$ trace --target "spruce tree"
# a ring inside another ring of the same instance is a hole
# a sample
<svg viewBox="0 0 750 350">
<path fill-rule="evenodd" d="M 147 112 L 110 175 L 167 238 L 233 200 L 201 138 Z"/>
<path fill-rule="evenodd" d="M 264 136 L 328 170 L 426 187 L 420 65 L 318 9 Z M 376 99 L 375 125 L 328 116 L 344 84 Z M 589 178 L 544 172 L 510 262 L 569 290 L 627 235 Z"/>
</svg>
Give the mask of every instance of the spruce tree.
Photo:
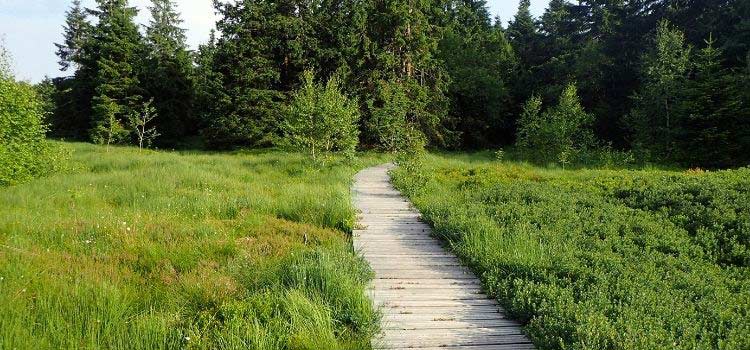
<svg viewBox="0 0 750 350">
<path fill-rule="evenodd" d="M 221 81 L 221 75 L 214 70 L 214 61 L 217 49 L 217 43 L 216 34 L 213 29 L 210 33 L 208 42 L 201 44 L 193 58 L 194 69 L 192 78 L 194 95 L 194 111 L 196 119 L 196 129 L 203 130 L 210 124 L 211 116 L 215 114 L 217 100 L 228 98 L 220 96 L 224 91 Z"/>
<path fill-rule="evenodd" d="M 154 126 L 162 136 L 159 145 L 173 145 L 179 143 L 183 137 L 197 133 L 197 125 L 193 112 L 193 99 L 192 66 L 191 57 L 186 44 L 185 29 L 181 28 L 182 20 L 172 0 L 153 0 L 150 9 L 152 19 L 146 30 L 146 42 L 149 54 L 143 68 L 141 80 L 144 87 L 147 91 L 148 97 L 154 100 L 154 107 L 158 116 L 154 121 Z"/>
<path fill-rule="evenodd" d="M 92 100 L 92 119 L 91 139 L 97 143 L 108 144 L 127 141 L 129 132 L 124 128 L 131 111 L 141 108 L 142 95 L 137 70 L 142 64 L 141 57 L 144 51 L 142 39 L 134 20 L 137 10 L 129 5 L 127 0 L 97 0 L 97 9 L 89 11 L 99 20 L 92 34 L 91 61 L 94 65 L 94 96 Z"/>
<path fill-rule="evenodd" d="M 675 112 L 675 107 L 679 102 L 685 87 L 690 60 L 691 47 L 685 44 L 684 34 L 680 30 L 675 28 L 667 21 L 662 21 L 658 28 L 651 49 L 644 55 L 641 73 L 642 77 L 642 86 L 639 92 L 634 96 L 635 106 L 629 117 L 627 122 L 633 133 L 635 146 L 658 157 L 669 157 L 674 150 L 675 124 L 677 116 Z"/>
<path fill-rule="evenodd" d="M 512 104 L 509 84 L 513 79 L 515 56 L 512 48 L 501 29 L 492 25 L 485 1 L 480 0 L 451 1 L 447 9 L 448 20 L 439 47 L 439 57 L 444 63 L 447 71 L 451 78 L 447 93 L 450 100 L 450 116 L 451 128 L 460 133 L 461 144 L 465 147 L 476 148 L 510 143 L 513 139 Z"/>
<path fill-rule="evenodd" d="M 355 94 L 359 89 L 355 84 L 361 77 L 364 61 L 364 45 L 368 39 L 363 34 L 367 25 L 371 0 L 320 0 L 318 4 L 311 9 L 311 17 L 306 19 L 315 38 L 315 44 L 311 49 L 309 62 L 317 71 L 320 78 L 325 80 L 331 78 L 335 73 L 342 78 L 343 89 Z"/>
<path fill-rule="evenodd" d="M 87 10 L 82 7 L 81 2 L 76 0 L 66 13 L 66 23 L 63 27 L 63 42 L 55 44 L 61 71 L 72 71 L 74 78 L 62 78 L 54 79 L 56 107 L 51 119 L 51 135 L 77 140 L 88 140 L 88 132 L 91 126 L 91 102 L 94 86 L 93 80 L 95 65 L 89 58 L 93 32 L 93 26 L 89 23 Z"/>
<path fill-rule="evenodd" d="M 276 23 L 277 8 L 275 3 L 267 0 L 245 0 L 234 3 L 216 3 L 217 11 L 223 16 L 216 25 L 222 36 L 216 43 L 216 51 L 212 59 L 213 70 L 220 89 L 213 92 L 213 103 L 204 118 L 207 122 L 207 128 L 203 132 L 210 147 L 217 148 L 225 148 L 237 146 L 261 146 L 273 144 L 279 133 L 278 127 L 282 108 L 286 99 L 286 93 L 279 89 L 281 80 L 281 65 L 290 63 L 278 61 L 279 48 L 275 46 L 280 23 Z"/>
<path fill-rule="evenodd" d="M 746 165 L 750 157 L 747 153 L 750 145 L 750 126 L 745 122 L 750 115 L 750 108 L 742 97 L 742 90 L 748 90 L 741 70 L 724 68 L 722 49 L 716 47 L 716 40 L 711 36 L 705 41 L 705 47 L 698 51 L 694 59 L 694 66 L 690 80 L 686 82 L 682 98 L 678 100 L 674 108 L 674 137 L 675 141 L 674 160 L 688 166 L 711 167 L 725 167 Z"/>
<path fill-rule="evenodd" d="M 88 21 L 86 11 L 82 6 L 80 0 L 74 0 L 71 8 L 66 13 L 66 23 L 63 29 L 63 42 L 54 44 L 57 48 L 56 53 L 59 59 L 59 63 L 61 71 L 66 71 L 71 68 L 76 68 L 76 65 L 80 63 L 82 50 L 86 41 L 91 33 L 91 25 Z"/>
<path fill-rule="evenodd" d="M 579 79 L 586 85 L 596 81 L 596 77 L 586 76 L 589 72 L 577 71 L 577 59 L 586 55 L 586 63 L 597 64 L 597 47 L 594 41 L 586 42 L 581 36 L 583 24 L 578 21 L 573 12 L 573 6 L 565 0 L 552 0 L 539 21 L 539 34 L 535 53 L 538 63 L 531 68 L 531 82 L 544 100 L 551 100 L 560 94 L 565 89 L 568 81 Z M 584 76 L 579 77 L 579 73 Z"/>
<path fill-rule="evenodd" d="M 406 1 L 386 0 L 373 2 L 367 29 L 369 51 L 366 64 L 367 78 L 365 84 L 368 88 L 366 99 L 369 107 L 367 117 L 379 114 L 381 109 L 386 110 L 395 108 L 388 99 L 386 91 L 403 91 L 410 102 L 404 113 L 409 129 L 414 129 L 424 134 L 432 144 L 443 145 L 453 143 L 452 135 L 445 130 L 446 103 L 445 92 L 446 75 L 436 56 L 439 29 L 430 24 L 429 12 L 436 3 L 432 1 Z M 378 142 L 377 130 L 370 130 L 369 135 L 375 139 L 367 140 Z M 393 85 L 387 88 L 383 85 Z"/>
<path fill-rule="evenodd" d="M 513 85 L 514 97 L 516 101 L 522 101 L 528 99 L 537 88 L 532 69 L 540 64 L 543 60 L 543 54 L 539 52 L 540 40 L 540 36 L 536 25 L 535 20 L 530 11 L 530 0 L 521 0 L 516 14 L 505 32 L 517 55 L 519 68 L 518 76 Z"/>
<path fill-rule="evenodd" d="M 520 0 L 518 10 L 514 18 L 509 24 L 506 32 L 511 43 L 518 54 L 521 62 L 524 66 L 528 67 L 536 65 L 539 59 L 536 56 L 539 37 L 538 29 L 534 19 L 530 11 L 530 0 Z"/>
</svg>

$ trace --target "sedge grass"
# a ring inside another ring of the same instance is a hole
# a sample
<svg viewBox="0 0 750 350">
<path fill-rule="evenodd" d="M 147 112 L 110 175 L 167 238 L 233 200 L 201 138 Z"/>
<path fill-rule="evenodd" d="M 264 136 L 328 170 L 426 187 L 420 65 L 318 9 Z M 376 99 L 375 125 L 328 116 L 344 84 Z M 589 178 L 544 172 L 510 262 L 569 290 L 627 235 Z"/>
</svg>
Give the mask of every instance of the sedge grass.
<svg viewBox="0 0 750 350">
<path fill-rule="evenodd" d="M 67 144 L 80 170 L 0 190 L 0 349 L 356 349 L 367 348 L 379 321 L 365 293 L 370 269 L 353 253 L 347 233 L 353 226 L 354 215 L 349 192 L 351 178 L 359 167 L 378 161 L 377 156 L 365 156 L 357 166 L 333 158 L 327 166 L 311 164 L 301 155 L 276 152 L 195 153 L 141 152 L 134 148 L 101 147 L 85 144 Z"/>
</svg>

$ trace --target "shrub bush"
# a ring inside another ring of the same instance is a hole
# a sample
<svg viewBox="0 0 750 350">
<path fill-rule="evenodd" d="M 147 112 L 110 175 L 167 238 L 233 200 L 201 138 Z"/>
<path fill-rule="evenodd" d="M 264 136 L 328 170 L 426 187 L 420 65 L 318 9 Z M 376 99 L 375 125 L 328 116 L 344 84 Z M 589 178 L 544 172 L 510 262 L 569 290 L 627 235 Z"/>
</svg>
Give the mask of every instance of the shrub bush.
<svg viewBox="0 0 750 350">
<path fill-rule="evenodd" d="M 9 70 L 7 55 L 0 46 L 0 186 L 5 186 L 25 181 L 31 178 L 44 175 L 57 170 L 61 165 L 63 153 L 45 140 L 46 128 L 42 121 L 44 116 L 44 106 L 32 85 L 22 82 L 17 82 Z"/>
<path fill-rule="evenodd" d="M 357 104 L 351 100 L 342 92 L 338 78 L 333 77 L 325 84 L 316 83 L 314 75 L 310 70 L 304 74 L 302 87 L 296 92 L 288 109 L 287 118 L 283 125 L 284 133 L 286 137 L 282 143 L 300 151 L 308 152 L 315 161 L 318 156 L 334 152 L 339 152 L 350 155 L 355 152 L 359 137 L 358 123 L 360 115 Z"/>
<path fill-rule="evenodd" d="M 561 94 L 557 105 L 542 112 L 542 100 L 538 97 L 534 96 L 526 103 L 519 121 L 518 136 L 518 145 L 534 159 L 546 163 L 557 161 L 565 165 L 579 158 L 579 153 L 592 147 L 596 143 L 593 134 L 589 127 L 593 120 L 593 116 L 582 109 L 575 84 L 570 84 Z"/>
<path fill-rule="evenodd" d="M 497 298 L 511 315 L 523 321 L 529 334 L 540 349 L 750 349 L 750 277 L 749 268 L 750 187 L 748 169 L 720 172 L 614 171 L 606 170 L 552 171 L 509 163 L 490 163 L 486 165 L 428 157 L 420 171 L 427 176 L 426 183 L 415 185 L 411 179 L 412 169 L 396 169 L 395 184 L 408 194 L 438 235 L 449 241 L 451 248 L 480 275 L 489 292 Z"/>
</svg>

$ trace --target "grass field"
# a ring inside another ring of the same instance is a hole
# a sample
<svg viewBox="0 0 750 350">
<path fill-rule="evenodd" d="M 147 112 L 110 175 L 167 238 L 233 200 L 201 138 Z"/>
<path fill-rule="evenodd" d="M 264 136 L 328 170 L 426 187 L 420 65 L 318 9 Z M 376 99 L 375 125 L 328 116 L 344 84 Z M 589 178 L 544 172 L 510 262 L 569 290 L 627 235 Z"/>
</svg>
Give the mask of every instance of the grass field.
<svg viewBox="0 0 750 350">
<path fill-rule="evenodd" d="M 530 336 L 542 349 L 750 349 L 750 169 L 716 172 L 645 170 L 549 170 L 519 163 L 494 161 L 487 155 L 428 156 L 420 167 L 395 170 L 396 185 L 409 195 L 436 231 L 481 278 L 491 294 L 498 298 L 512 316 L 523 321 Z"/>
<path fill-rule="evenodd" d="M 237 349 L 365 349 L 377 328 L 378 317 L 364 293 L 371 271 L 353 252 L 347 232 L 352 228 L 355 214 L 350 202 L 349 188 L 352 177 L 359 167 L 378 162 L 377 156 L 366 156 L 353 166 L 334 159 L 328 166 L 310 165 L 301 155 L 267 152 L 221 154 L 144 152 L 131 148 L 106 148 L 84 144 L 68 144 L 79 170 L 0 190 L 0 349 Z"/>
</svg>

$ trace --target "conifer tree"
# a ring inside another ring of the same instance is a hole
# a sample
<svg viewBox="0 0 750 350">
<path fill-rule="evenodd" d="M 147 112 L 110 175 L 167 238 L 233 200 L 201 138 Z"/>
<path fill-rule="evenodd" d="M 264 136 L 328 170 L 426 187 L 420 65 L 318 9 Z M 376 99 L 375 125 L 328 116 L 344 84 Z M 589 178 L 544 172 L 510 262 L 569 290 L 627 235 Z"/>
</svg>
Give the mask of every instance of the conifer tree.
<svg viewBox="0 0 750 350">
<path fill-rule="evenodd" d="M 598 47 L 595 41 L 586 42 L 581 36 L 583 25 L 573 12 L 573 6 L 565 0 L 551 0 L 546 10 L 540 19 L 539 24 L 540 33 L 537 39 L 535 54 L 538 62 L 535 66 L 531 67 L 531 84 L 536 87 L 544 100 L 551 100 L 560 94 L 566 87 L 568 81 L 575 80 L 580 78 L 584 87 L 596 84 L 596 78 L 588 75 L 591 71 L 577 71 L 577 60 L 584 56 L 586 64 L 596 65 L 598 57 Z"/>
<path fill-rule="evenodd" d="M 143 92 L 140 86 L 137 69 L 143 64 L 140 58 L 144 53 L 142 39 L 134 20 L 137 10 L 129 5 L 127 0 L 97 0 L 97 9 L 89 11 L 99 20 L 92 34 L 89 60 L 94 72 L 94 96 L 92 100 L 92 124 L 91 137 L 95 142 L 109 144 L 128 140 L 128 132 L 124 127 L 132 110 L 140 108 Z"/>
<path fill-rule="evenodd" d="M 540 36 L 536 25 L 535 20 L 530 11 L 530 0 L 520 0 L 518 10 L 505 32 L 518 58 L 518 73 L 517 78 L 512 85 L 514 93 L 514 97 L 516 101 L 523 101 L 529 98 L 534 92 L 537 86 L 533 72 L 533 68 L 537 66 L 543 62 L 544 56 L 539 50 L 540 42 Z"/>
<path fill-rule="evenodd" d="M 513 130 L 512 116 L 513 112 L 509 83 L 513 80 L 513 73 L 515 65 L 515 56 L 512 48 L 501 29 L 492 25 L 485 0 L 451 1 L 447 9 L 448 20 L 439 47 L 439 57 L 444 63 L 451 80 L 447 93 L 450 100 L 450 116 L 451 128 L 460 133 L 461 144 L 465 147 L 486 147 L 503 143 L 512 138 Z"/>
<path fill-rule="evenodd" d="M 315 44 L 312 48 L 310 63 L 317 71 L 320 78 L 325 80 L 330 78 L 335 74 L 339 75 L 342 80 L 342 87 L 352 93 L 359 92 L 355 82 L 362 78 L 364 58 L 364 45 L 368 39 L 363 34 L 367 25 L 369 11 L 371 0 L 320 0 L 318 4 L 311 9 L 311 17 L 306 19 L 315 38 Z"/>
<path fill-rule="evenodd" d="M 59 59 L 59 63 L 61 71 L 66 71 L 72 67 L 73 68 L 81 61 L 81 50 L 83 49 L 85 42 L 91 34 L 91 25 L 88 21 L 85 9 L 82 6 L 80 0 L 74 0 L 71 8 L 66 13 L 66 23 L 63 29 L 63 35 L 64 39 L 62 43 L 56 43 L 57 50 L 56 53 Z"/>
<path fill-rule="evenodd" d="M 669 157 L 674 148 L 675 126 L 675 105 L 678 104 L 684 89 L 690 62 L 690 46 L 685 44 L 684 34 L 680 30 L 675 28 L 667 21 L 662 21 L 659 25 L 651 48 L 643 58 L 642 75 L 642 86 L 640 90 L 635 96 L 635 106 L 628 119 L 628 124 L 634 134 L 634 144 L 638 147 L 660 157 Z"/>
<path fill-rule="evenodd" d="M 280 90 L 281 74 L 281 65 L 291 63 L 278 61 L 279 48 L 275 46 L 281 23 L 276 22 L 278 11 L 276 3 L 265 0 L 242 0 L 235 3 L 216 3 L 216 8 L 222 17 L 216 25 L 222 36 L 216 43 L 216 51 L 212 59 L 213 70 L 220 89 L 213 92 L 213 104 L 204 117 L 207 122 L 207 127 L 203 132 L 210 146 L 216 148 L 225 148 L 237 146 L 260 146 L 273 144 L 279 133 L 278 127 L 282 108 L 286 98 L 285 92 Z"/>
<path fill-rule="evenodd" d="M 190 54 L 187 50 L 185 29 L 181 28 L 182 22 L 173 0 L 153 0 L 150 9 L 152 19 L 146 30 L 146 42 L 149 54 L 145 63 L 141 79 L 149 97 L 154 100 L 154 107 L 158 116 L 154 121 L 155 126 L 163 136 L 161 144 L 172 144 L 179 143 L 181 138 L 187 135 L 195 134 L 197 125 L 193 112 L 193 101 L 192 64 Z"/>
<path fill-rule="evenodd" d="M 194 110 L 196 121 L 196 126 L 198 130 L 203 130 L 210 124 L 211 116 L 215 115 L 216 101 L 225 99 L 227 96 L 220 96 L 224 91 L 221 81 L 221 75 L 214 70 L 214 61 L 217 49 L 217 43 L 216 34 L 213 29 L 210 33 L 208 42 L 201 44 L 193 58 L 194 67 L 193 72 Z"/>
<path fill-rule="evenodd" d="M 514 18 L 509 24 L 506 32 L 511 43 L 518 54 L 521 63 L 526 67 L 533 66 L 538 62 L 535 56 L 537 54 L 536 49 L 539 34 L 533 17 L 530 11 L 530 0 L 520 0 L 518 10 Z"/>
<path fill-rule="evenodd" d="M 438 29 L 429 23 L 429 11 L 435 2 L 412 0 L 406 1 L 386 0 L 373 2 L 367 29 L 369 57 L 366 63 L 367 75 L 366 86 L 370 87 L 366 98 L 369 108 L 368 116 L 377 115 L 380 109 L 392 109 L 398 106 L 389 106 L 392 102 L 387 99 L 383 91 L 403 91 L 411 103 L 407 106 L 404 114 L 410 129 L 415 129 L 424 134 L 431 143 L 438 145 L 453 143 L 452 136 L 446 130 L 444 126 L 446 111 L 445 85 L 446 75 L 436 56 L 438 42 L 437 37 Z M 377 130 L 371 130 L 370 136 L 377 142 Z M 394 85 L 389 88 L 383 88 L 384 84 Z"/>
<path fill-rule="evenodd" d="M 685 83 L 684 93 L 674 106 L 674 159 L 688 166 L 723 167 L 746 163 L 750 158 L 745 151 L 749 145 L 750 126 L 744 121 L 750 114 L 750 109 L 747 105 L 747 100 L 743 101 L 741 90 L 746 90 L 747 86 L 742 87 L 746 82 L 741 71 L 723 68 L 722 50 L 716 47 L 716 41 L 711 35 L 705 42 L 705 46 L 696 53 L 690 80 Z"/>
</svg>

